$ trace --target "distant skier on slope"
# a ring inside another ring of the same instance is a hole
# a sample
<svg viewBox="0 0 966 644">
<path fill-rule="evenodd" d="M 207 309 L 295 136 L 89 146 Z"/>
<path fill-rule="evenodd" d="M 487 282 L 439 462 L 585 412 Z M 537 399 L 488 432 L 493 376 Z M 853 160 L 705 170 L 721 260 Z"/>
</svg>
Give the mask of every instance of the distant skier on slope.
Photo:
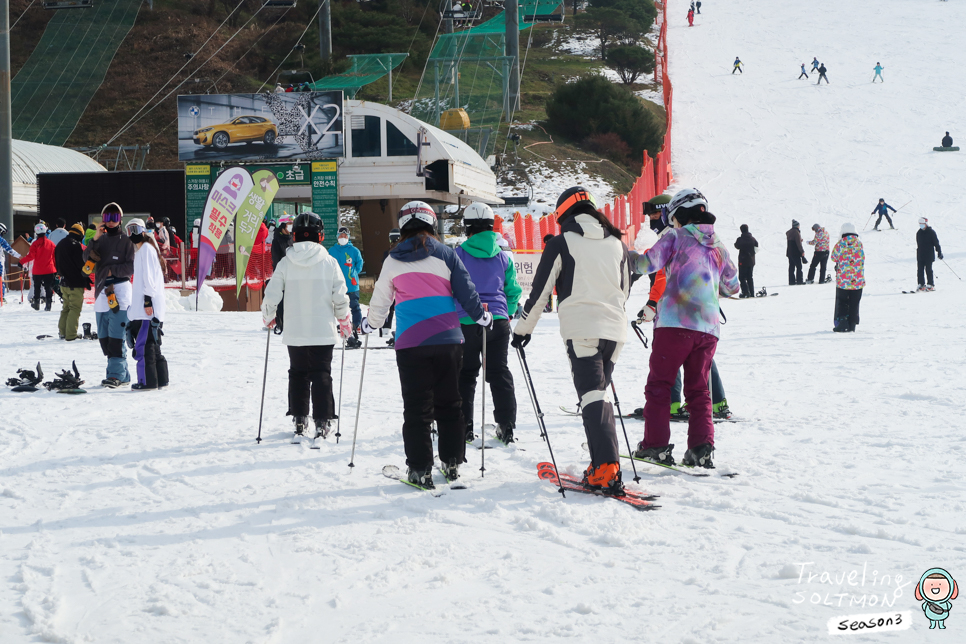
<svg viewBox="0 0 966 644">
<path fill-rule="evenodd" d="M 890 229 L 895 229 L 891 218 L 888 213 L 888 210 L 892 210 L 893 214 L 897 212 L 891 205 L 887 204 L 883 198 L 880 198 L 877 205 L 874 208 L 871 214 L 875 214 L 878 213 L 878 218 L 874 226 L 874 230 L 878 231 L 878 227 L 881 222 L 883 217 L 885 217 L 890 225 Z"/>
<path fill-rule="evenodd" d="M 917 245 L 917 265 L 918 291 L 935 291 L 932 265 L 938 253 L 939 260 L 943 260 L 943 256 L 936 232 L 929 224 L 927 218 L 921 217 L 919 221 L 919 230 L 916 235 Z"/>
<path fill-rule="evenodd" d="M 687 449 L 682 462 L 689 466 L 713 467 L 714 435 L 711 397 L 707 386 L 711 364 L 719 336 L 719 296 L 729 296 L 739 291 L 736 269 L 723 245 L 714 233 L 715 218 L 707 209 L 707 201 L 697 189 L 683 189 L 672 198 L 668 210 L 675 228 L 644 254 L 631 253 L 631 266 L 639 273 L 650 273 L 667 268 L 666 294 L 658 303 L 648 379 L 645 391 L 645 434 L 633 455 L 667 465 L 674 464 L 669 423 L 671 392 L 677 370 L 684 366 L 684 393 L 690 411 Z"/>
<path fill-rule="evenodd" d="M 882 83 L 884 80 L 881 73 L 884 68 L 883 68 L 879 62 L 877 62 L 874 68 L 875 73 L 872 82 L 874 83 L 877 77 Z"/>
<path fill-rule="evenodd" d="M 812 66 L 811 71 L 814 72 L 818 71 L 820 64 L 817 58 L 818 57 L 813 57 Z"/>
<path fill-rule="evenodd" d="M 800 76 L 797 78 L 800 79 L 803 77 L 806 79 L 810 78 L 806 72 L 805 65 L 806 64 L 802 63 L 801 64 L 801 71 Z"/>
<path fill-rule="evenodd" d="M 694 22 L 694 9 L 690 9 L 687 14 L 687 18 L 689 25 L 689 26 L 693 26 Z"/>
<path fill-rule="evenodd" d="M 696 12 L 699 16 L 701 13 L 700 8 L 701 10 L 702 2 L 699 0 L 695 3 L 696 8 Z"/>
<path fill-rule="evenodd" d="M 743 72 L 741 68 L 743 64 L 739 57 L 736 57 L 736 58 L 733 64 L 733 69 L 732 73 L 733 75 L 736 71 L 743 74 Z"/>
<path fill-rule="evenodd" d="M 786 233 L 787 246 L 786 249 L 786 256 L 788 260 L 788 281 L 789 285 L 800 285 L 804 283 L 802 265 L 806 263 L 805 254 L 800 231 L 800 223 L 793 219 L 791 228 Z"/>
<path fill-rule="evenodd" d="M 820 84 L 822 79 L 824 79 L 828 85 L 829 81 L 826 75 L 827 70 L 823 63 L 818 69 L 819 74 L 819 78 L 816 84 Z"/>
<path fill-rule="evenodd" d="M 621 240 L 622 234 L 598 209 L 593 195 L 583 187 L 577 186 L 563 192 L 557 200 L 555 212 L 562 232 L 554 237 L 544 250 L 535 274 L 530 296 L 523 308 L 522 318 L 514 329 L 513 346 L 519 348 L 526 346 L 542 312 L 544 303 L 555 286 L 559 295 L 558 308 L 560 333 L 566 344 L 574 385 L 579 398 L 582 418 L 592 460 L 583 477 L 584 485 L 618 496 L 625 495 L 621 473 L 614 413 L 608 392 L 617 358 L 626 340 L 627 320 L 624 308 L 631 285 L 628 250 Z"/>
<path fill-rule="evenodd" d="M 750 232 L 747 224 L 741 224 L 740 229 L 741 234 L 734 245 L 738 251 L 738 269 L 739 281 L 741 288 L 740 298 L 751 298 L 755 297 L 753 274 L 755 263 L 755 256 L 759 244 Z"/>
<path fill-rule="evenodd" d="M 859 306 L 865 284 L 864 271 L 865 256 L 863 246 L 852 224 L 844 223 L 841 229 L 841 238 L 831 253 L 831 258 L 836 271 L 836 294 L 833 332 L 854 332 L 859 320 Z"/>
<path fill-rule="evenodd" d="M 806 243 L 815 247 L 806 282 L 808 284 L 813 284 L 817 266 L 820 267 L 819 276 L 819 284 L 825 283 L 827 261 L 830 253 L 830 242 L 828 232 L 817 223 L 812 226 L 815 235 L 814 239 Z"/>
<path fill-rule="evenodd" d="M 942 147 L 953 147 L 953 140 L 948 131 L 947 131 L 944 136 L 941 143 Z"/>
</svg>

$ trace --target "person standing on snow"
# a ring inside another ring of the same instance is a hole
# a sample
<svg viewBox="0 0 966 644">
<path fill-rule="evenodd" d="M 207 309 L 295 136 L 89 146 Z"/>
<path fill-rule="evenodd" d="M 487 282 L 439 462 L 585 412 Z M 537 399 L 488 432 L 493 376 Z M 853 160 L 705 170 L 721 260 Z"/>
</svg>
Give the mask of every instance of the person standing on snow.
<svg viewBox="0 0 966 644">
<path fill-rule="evenodd" d="M 816 223 L 811 227 L 815 234 L 814 239 L 806 242 L 815 247 L 806 282 L 808 284 L 813 284 L 816 271 L 816 268 L 820 266 L 819 276 L 819 284 L 825 283 L 827 261 L 829 257 L 830 247 L 829 235 L 825 229 Z"/>
<path fill-rule="evenodd" d="M 786 252 L 786 256 L 788 260 L 788 279 L 789 285 L 800 285 L 804 283 L 802 265 L 806 263 L 805 254 L 800 231 L 800 223 L 793 219 L 792 222 L 792 228 L 786 231 L 787 247 Z"/>
<path fill-rule="evenodd" d="M 687 21 L 688 19 L 689 26 L 693 26 L 694 22 L 694 12 L 693 8 L 688 11 L 687 16 Z"/>
<path fill-rule="evenodd" d="M 4 255 L 9 254 L 16 259 L 20 259 L 21 255 L 11 247 L 5 238 L 7 232 L 7 228 L 4 224 L 0 223 L 0 299 L 2 299 L 7 290 L 6 281 L 6 264 Z"/>
<path fill-rule="evenodd" d="M 943 260 L 943 256 L 936 232 L 928 223 L 928 218 L 921 217 L 918 221 L 920 230 L 916 233 L 917 247 L 917 265 L 918 291 L 935 291 L 932 265 L 938 253 L 939 260 Z"/>
<path fill-rule="evenodd" d="M 826 75 L 827 70 L 823 63 L 818 69 L 819 74 L 819 78 L 816 84 L 820 84 L 822 79 L 824 79 L 828 85 L 829 81 Z"/>
<path fill-rule="evenodd" d="M 521 349 L 528 344 L 547 298 L 556 286 L 558 294 L 558 312 L 560 333 L 565 342 L 591 458 L 583 478 L 584 485 L 618 497 L 625 494 L 621 473 L 614 413 L 608 392 L 617 359 L 626 340 L 627 320 L 624 308 L 631 286 L 628 249 L 621 239 L 622 234 L 598 209 L 593 195 L 585 188 L 578 186 L 564 191 L 557 200 L 555 214 L 562 231 L 546 245 L 535 273 L 531 293 L 523 308 L 521 319 L 514 329 L 513 346 Z"/>
<path fill-rule="evenodd" d="M 696 9 L 696 13 L 700 15 L 701 11 L 700 11 L 702 4 L 703 3 L 699 0 L 695 3 Z"/>
<path fill-rule="evenodd" d="M 339 227 L 337 235 L 337 245 L 332 246 L 329 250 L 329 254 L 339 263 L 345 278 L 352 315 L 352 325 L 353 333 L 346 343 L 347 348 L 353 349 L 361 347 L 362 343 L 358 338 L 358 330 L 362 320 L 361 308 L 359 304 L 359 283 L 358 279 L 363 267 L 363 258 L 361 252 L 349 241 L 349 231 L 347 227 Z"/>
<path fill-rule="evenodd" d="M 147 229 L 143 220 L 136 218 L 128 222 L 125 229 L 131 242 L 135 246 L 134 271 L 131 296 L 131 305 L 128 311 L 128 344 L 133 350 L 133 356 L 136 360 L 137 383 L 131 386 L 132 390 L 139 391 L 157 390 L 167 386 L 169 382 L 167 361 L 160 351 L 163 322 L 165 318 L 165 285 L 166 264 L 156 239 Z"/>
<path fill-rule="evenodd" d="M 732 73 L 733 75 L 736 71 L 743 74 L 743 72 L 741 68 L 743 64 L 740 60 L 737 56 L 733 64 L 733 69 Z"/>
<path fill-rule="evenodd" d="M 806 72 L 805 65 L 803 62 L 801 65 L 801 73 L 798 79 L 800 79 L 803 77 L 806 79 L 810 78 Z"/>
<path fill-rule="evenodd" d="M 47 238 L 48 228 L 42 223 L 38 223 L 34 229 L 36 238 L 31 245 L 28 254 L 19 260 L 21 266 L 30 262 L 34 262 L 31 277 L 33 295 L 32 306 L 35 310 L 39 310 L 41 293 L 41 287 L 44 291 L 45 311 L 51 311 L 56 270 L 55 259 L 55 244 Z"/>
<path fill-rule="evenodd" d="M 332 384 L 331 365 L 334 346 L 340 339 L 350 338 L 349 305 L 346 282 L 337 260 L 327 253 L 323 246 L 324 228 L 321 218 L 313 212 L 302 212 L 295 220 L 293 230 L 294 243 L 279 263 L 266 289 L 261 311 L 266 328 L 274 328 L 277 309 L 284 297 L 285 317 L 281 340 L 287 347 L 290 363 L 288 389 L 288 415 L 293 417 L 296 435 L 302 436 L 309 425 L 310 409 L 316 432 L 314 438 L 327 438 L 333 418 L 337 418 Z"/>
<path fill-rule="evenodd" d="M 864 273 L 864 264 L 865 258 L 863 246 L 852 224 L 844 223 L 841 229 L 841 238 L 831 253 L 831 258 L 836 271 L 836 294 L 833 332 L 854 332 L 859 320 L 859 306 L 865 282 Z"/>
<path fill-rule="evenodd" d="M 98 339 L 103 353 L 108 359 L 106 378 L 101 382 L 105 387 L 114 388 L 131 383 L 127 365 L 124 346 L 128 318 L 127 313 L 131 304 L 132 290 L 130 279 L 134 270 L 135 247 L 121 227 L 123 211 L 117 203 L 112 202 L 103 207 L 101 215 L 102 221 L 84 254 L 85 261 L 95 261 L 95 311 Z"/>
<path fill-rule="evenodd" d="M 683 189 L 673 197 L 668 207 L 674 229 L 643 255 L 631 254 L 631 265 L 635 271 L 644 274 L 666 269 L 667 276 L 666 293 L 658 303 L 647 383 L 645 389 L 645 434 L 633 456 L 662 464 L 674 464 L 673 445 L 669 444 L 671 392 L 678 370 L 684 366 L 684 392 L 689 412 L 688 448 L 683 458 L 684 465 L 713 468 L 714 434 L 711 397 L 708 386 L 711 365 L 720 332 L 719 319 L 719 296 L 729 296 L 740 291 L 736 269 L 723 245 L 714 233 L 715 216 L 708 211 L 706 198 L 697 189 Z"/>
<path fill-rule="evenodd" d="M 898 212 L 893 207 L 885 202 L 881 197 L 878 202 L 878 203 L 870 214 L 874 214 L 878 213 L 878 218 L 874 226 L 874 230 L 878 231 L 878 227 L 881 222 L 883 217 L 885 217 L 890 225 L 890 229 L 895 229 L 891 218 L 888 213 L 889 209 L 894 213 Z"/>
<path fill-rule="evenodd" d="M 885 82 L 881 74 L 882 70 L 884 69 L 878 61 L 874 69 L 875 73 L 872 82 L 874 83 L 876 78 L 883 82 Z"/>
<path fill-rule="evenodd" d="M 290 231 L 291 217 L 287 215 L 279 217 L 276 229 L 272 240 L 271 249 L 271 257 L 273 272 L 281 260 L 286 254 L 293 244 L 292 236 Z"/>
<path fill-rule="evenodd" d="M 83 243 L 84 227 L 78 223 L 72 226 L 67 238 L 57 245 L 55 251 L 56 272 L 61 276 L 63 305 L 59 321 L 59 336 L 68 341 L 78 340 L 78 328 L 79 318 L 83 308 L 84 292 L 91 288 L 91 277 L 83 271 L 85 262 L 83 257 L 84 249 Z"/>
<path fill-rule="evenodd" d="M 467 270 L 455 252 L 436 238 L 437 215 L 426 202 L 412 201 L 404 205 L 398 213 L 398 225 L 401 231 L 400 241 L 384 264 L 374 289 L 368 313 L 361 326 L 362 333 L 370 333 L 384 324 L 391 304 L 396 301 L 397 336 L 394 346 L 404 406 L 403 437 L 408 468 L 407 480 L 418 487 L 435 488 L 432 477 L 434 463 L 431 431 L 434 419 L 437 425 L 439 457 L 444 474 L 449 482 L 459 479 L 459 465 L 465 462 L 466 430 L 458 384 L 463 350 L 463 339 L 457 305 L 477 324 L 487 327 L 492 326 L 493 316 L 485 311 Z"/>
<path fill-rule="evenodd" d="M 741 233 L 734 245 L 738 251 L 738 274 L 741 291 L 739 298 L 751 298 L 755 297 L 753 273 L 755 265 L 755 256 L 757 252 L 758 242 L 752 235 L 747 224 L 743 224 L 739 227 Z"/>
<path fill-rule="evenodd" d="M 512 443 L 517 411 L 513 378 L 508 365 L 508 350 L 511 333 L 510 321 L 515 313 L 522 290 L 517 281 L 513 262 L 502 252 L 498 243 L 499 235 L 493 231 L 495 217 L 491 207 L 482 203 L 472 203 L 464 210 L 463 219 L 468 239 L 454 251 L 466 268 L 480 298 L 494 318 L 493 329 L 486 334 L 486 363 L 483 383 L 489 383 L 493 404 L 493 418 L 497 424 L 496 437 L 506 444 Z M 459 384 L 463 415 L 466 425 L 466 441 L 474 441 L 474 404 L 477 381 L 481 366 L 483 330 L 461 307 L 457 306 L 464 342 Z"/>
</svg>

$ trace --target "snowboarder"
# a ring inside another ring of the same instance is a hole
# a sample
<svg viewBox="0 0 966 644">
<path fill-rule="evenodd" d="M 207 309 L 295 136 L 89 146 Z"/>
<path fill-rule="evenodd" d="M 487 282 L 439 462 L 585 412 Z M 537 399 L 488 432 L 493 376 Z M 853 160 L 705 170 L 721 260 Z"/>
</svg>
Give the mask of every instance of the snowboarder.
<svg viewBox="0 0 966 644">
<path fill-rule="evenodd" d="M 859 320 L 859 306 L 865 282 L 864 273 L 864 264 L 865 258 L 863 246 L 852 224 L 844 223 L 841 229 L 841 237 L 830 255 L 836 272 L 836 294 L 833 332 L 854 332 Z"/>
<path fill-rule="evenodd" d="M 55 245 L 47 237 L 48 230 L 45 224 L 39 222 L 34 229 L 36 238 L 31 245 L 28 254 L 18 261 L 22 265 L 33 262 L 33 266 L 31 278 L 33 295 L 32 306 L 35 310 L 39 310 L 42 287 L 44 292 L 45 311 L 50 311 L 52 306 L 53 289 L 56 272 L 55 257 Z"/>
<path fill-rule="evenodd" d="M 741 68 L 743 64 L 739 57 L 736 56 L 736 58 L 733 64 L 733 69 L 732 73 L 733 75 L 736 71 L 743 74 L 743 72 Z"/>
<path fill-rule="evenodd" d="M 457 303 L 472 321 L 487 328 L 492 325 L 493 315 L 485 311 L 468 272 L 456 253 L 435 237 L 437 218 L 432 208 L 423 201 L 413 201 L 403 205 L 397 216 L 402 238 L 384 263 L 372 295 L 368 315 L 361 323 L 362 333 L 370 333 L 383 325 L 392 303 L 396 301 L 397 335 L 395 345 L 397 366 L 404 404 L 403 437 L 408 468 L 407 479 L 416 486 L 434 488 L 432 477 L 434 460 L 431 429 L 434 419 L 437 426 L 439 456 L 444 474 L 450 482 L 459 478 L 459 465 L 465 462 L 466 430 L 458 384 L 463 348 L 463 341 Z"/>
<path fill-rule="evenodd" d="M 131 385 L 131 389 L 137 391 L 157 390 L 169 385 L 167 361 L 161 353 L 161 339 L 166 307 L 164 286 L 165 282 L 166 264 L 157 241 L 140 218 L 133 218 L 126 224 L 125 231 L 135 248 L 134 271 L 131 293 L 131 305 L 128 311 L 128 344 L 133 350 L 133 356 L 136 360 L 137 383 Z"/>
<path fill-rule="evenodd" d="M 883 78 L 881 73 L 884 68 L 883 68 L 879 62 L 877 62 L 874 68 L 875 73 L 872 81 L 874 84 L 876 77 L 882 82 L 884 82 L 884 78 Z"/>
<path fill-rule="evenodd" d="M 941 142 L 942 147 L 953 147 L 953 140 L 948 131 L 947 131 Z"/>
<path fill-rule="evenodd" d="M 364 264 L 362 254 L 350 241 L 348 228 L 343 226 L 338 229 L 337 238 L 337 245 L 332 246 L 329 250 L 329 254 L 339 263 L 345 278 L 352 315 L 352 326 L 353 332 L 352 337 L 347 340 L 346 347 L 352 349 L 362 347 L 362 342 L 358 339 L 358 330 L 362 320 L 361 308 L 359 304 L 359 277 Z"/>
<path fill-rule="evenodd" d="M 11 247 L 5 238 L 7 231 L 6 225 L 0 223 L 0 300 L 7 289 L 6 284 L 6 263 L 4 255 L 9 254 L 16 259 L 20 259 L 21 255 Z"/>
<path fill-rule="evenodd" d="M 719 295 L 729 296 L 740 291 L 736 269 L 723 245 L 714 233 L 715 216 L 708 211 L 706 198 L 697 189 L 683 189 L 673 197 L 668 207 L 674 229 L 643 255 L 631 254 L 631 264 L 638 273 L 651 273 L 667 267 L 666 296 L 659 300 L 645 395 L 645 434 L 633 456 L 668 465 L 674 464 L 673 445 L 669 444 L 671 392 L 678 369 L 684 366 L 684 391 L 689 411 L 688 447 L 683 458 L 683 464 L 713 468 L 714 432 L 712 405 L 708 387 L 711 364 L 719 336 Z"/>
<path fill-rule="evenodd" d="M 689 26 L 693 26 L 694 22 L 694 12 L 693 8 L 688 11 L 687 16 Z"/>
<path fill-rule="evenodd" d="M 511 333 L 510 321 L 515 313 L 522 290 L 517 281 L 514 263 L 501 251 L 497 241 L 499 235 L 492 231 L 495 219 L 492 209 L 484 203 L 472 203 L 464 211 L 463 220 L 468 238 L 455 252 L 465 266 L 482 302 L 487 305 L 494 319 L 492 331 L 487 332 L 486 363 L 484 382 L 489 383 L 493 402 L 493 418 L 497 424 L 496 437 L 504 443 L 512 442 L 516 419 L 516 403 L 513 378 L 508 365 L 508 350 Z M 466 425 L 466 438 L 469 443 L 474 439 L 474 403 L 477 381 L 481 365 L 483 330 L 461 307 L 457 306 L 464 340 L 459 385 L 463 414 Z"/>
<path fill-rule="evenodd" d="M 72 226 L 67 238 L 57 245 L 55 251 L 56 272 L 61 276 L 63 306 L 59 321 L 59 336 L 69 342 L 78 338 L 78 328 L 79 318 L 83 308 L 84 293 L 91 288 L 91 277 L 83 271 L 85 262 L 83 257 L 84 249 L 82 242 L 84 231 L 82 224 L 77 223 Z"/>
<path fill-rule="evenodd" d="M 631 285 L 628 249 L 621 240 L 622 233 L 598 210 L 594 196 L 585 188 L 577 186 L 564 191 L 557 200 L 555 214 L 562 231 L 547 244 L 536 270 L 530 296 L 523 308 L 521 319 L 514 329 L 513 346 L 520 349 L 526 346 L 543 310 L 543 304 L 555 287 L 559 295 L 558 308 L 560 334 L 565 342 L 591 458 L 583 478 L 584 485 L 614 495 L 624 495 L 613 406 L 609 400 L 608 389 L 617 358 L 626 340 L 627 318 L 624 309 Z"/>
<path fill-rule="evenodd" d="M 101 215 L 102 221 L 84 254 L 85 261 L 91 260 L 95 261 L 95 313 L 97 324 L 97 335 L 103 353 L 108 359 L 106 377 L 101 384 L 109 388 L 115 388 L 131 383 L 124 349 L 125 329 L 128 323 L 127 313 L 131 304 L 132 290 L 130 279 L 134 270 L 135 247 L 121 227 L 123 212 L 118 203 L 112 202 L 103 207 Z"/>
<path fill-rule="evenodd" d="M 293 245 L 279 263 L 266 289 L 261 311 L 265 327 L 274 328 L 277 308 L 280 302 L 285 301 L 285 316 L 282 338 L 289 354 L 288 410 L 286 415 L 293 417 L 296 435 L 302 435 L 309 426 L 310 409 L 315 428 L 315 438 L 326 438 L 336 414 L 331 372 L 333 350 L 340 337 L 344 340 L 351 336 L 348 295 L 346 281 L 337 260 L 328 253 L 322 245 L 324 238 L 324 223 L 316 213 L 306 211 L 298 215 L 293 226 Z"/>
<path fill-rule="evenodd" d="M 752 235 L 747 224 L 743 224 L 739 227 L 741 233 L 734 245 L 738 251 L 738 274 L 741 291 L 739 298 L 755 297 L 753 273 L 755 265 L 755 256 L 757 252 L 758 242 Z"/>
<path fill-rule="evenodd" d="M 898 212 L 893 207 L 885 202 L 884 199 L 880 198 L 877 205 L 874 208 L 871 214 L 875 214 L 878 213 L 878 218 L 874 226 L 874 230 L 878 231 L 878 227 L 882 220 L 883 216 L 887 219 L 891 229 L 895 229 L 891 218 L 888 213 L 889 209 L 894 213 Z"/>
<path fill-rule="evenodd" d="M 916 233 L 917 247 L 917 263 L 918 291 L 935 291 L 932 265 L 938 255 L 938 260 L 943 260 L 943 256 L 936 232 L 929 224 L 927 218 L 921 217 L 918 221 L 920 230 Z"/>
<path fill-rule="evenodd" d="M 811 71 L 814 72 L 818 71 L 821 64 L 820 63 L 817 58 L 818 57 L 813 57 L 812 66 Z"/>
<path fill-rule="evenodd" d="M 800 231 L 800 223 L 793 219 L 791 228 L 786 233 L 787 247 L 786 252 L 786 256 L 788 260 L 788 279 L 789 285 L 800 285 L 804 283 L 802 265 L 807 263 L 802 242 L 802 237 Z"/>
<path fill-rule="evenodd" d="M 801 64 L 801 71 L 800 76 L 797 78 L 800 79 L 803 77 L 806 79 L 810 78 L 806 72 L 805 65 L 806 64 L 802 63 Z"/>
<path fill-rule="evenodd" d="M 820 84 L 822 79 L 824 79 L 828 85 L 829 81 L 826 75 L 827 70 L 824 64 L 821 64 L 818 70 L 819 74 L 819 78 L 816 84 Z"/>
<path fill-rule="evenodd" d="M 814 239 L 806 243 L 815 247 L 806 282 L 808 284 L 813 284 L 817 266 L 819 269 L 819 284 L 825 283 L 827 261 L 829 257 L 830 249 L 829 235 L 825 229 L 816 223 L 811 227 L 815 235 Z"/>
</svg>

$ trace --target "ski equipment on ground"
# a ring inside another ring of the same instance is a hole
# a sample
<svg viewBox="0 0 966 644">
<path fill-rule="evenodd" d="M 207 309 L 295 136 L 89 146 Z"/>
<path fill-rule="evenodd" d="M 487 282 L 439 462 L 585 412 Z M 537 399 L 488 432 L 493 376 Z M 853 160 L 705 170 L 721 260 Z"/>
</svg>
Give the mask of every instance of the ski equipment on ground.
<svg viewBox="0 0 966 644">
<path fill-rule="evenodd" d="M 366 334 L 364 342 L 362 364 L 361 368 L 359 392 L 357 400 L 357 407 L 352 447 L 349 466 L 351 468 L 355 468 L 354 458 L 361 408 L 363 386 L 366 361 L 368 350 L 368 342 L 370 334 Z"/>
<path fill-rule="evenodd" d="M 76 365 L 76 361 L 72 361 L 72 365 L 73 373 L 66 369 L 57 374 L 55 379 L 49 382 L 43 384 L 49 391 L 57 391 L 58 393 L 77 394 L 88 393 L 79 387 L 84 384 L 84 380 L 81 379 Z"/>
<path fill-rule="evenodd" d="M 261 439 L 261 433 L 265 394 L 267 379 L 267 366 L 269 354 L 269 347 L 272 334 L 272 330 L 269 328 L 266 344 L 266 351 L 263 378 L 263 384 L 260 407 L 258 434 L 255 442 L 260 445 Z"/>
<path fill-rule="evenodd" d="M 558 486 L 561 491 L 564 489 L 616 500 L 625 503 L 642 511 L 654 510 L 660 507 L 649 501 L 647 497 L 639 495 L 633 492 L 626 491 L 624 496 L 616 496 L 606 493 L 602 490 L 585 487 L 579 480 L 566 474 L 558 475 L 557 471 L 552 463 L 543 462 L 537 465 L 537 473 L 539 478 L 549 481 Z"/>
<path fill-rule="evenodd" d="M 645 459 L 641 459 L 622 454 L 619 457 L 638 461 L 678 472 L 687 475 L 697 477 L 712 477 L 711 473 L 692 471 L 698 469 L 705 469 L 679 465 L 668 465 Z M 729 473 L 719 473 L 719 476 L 725 478 L 732 478 L 739 475 L 735 472 Z"/>
<path fill-rule="evenodd" d="M 6 383 L 15 392 L 34 392 L 38 390 L 37 386 L 43 379 L 44 375 L 40 363 L 38 362 L 36 372 L 24 369 L 17 369 L 18 378 L 9 378 Z"/>
<path fill-rule="evenodd" d="M 524 375 L 526 386 L 532 402 L 537 420 L 538 426 L 541 431 L 541 435 L 547 443 L 555 473 L 556 471 L 555 460 L 544 421 L 544 416 L 540 408 L 536 395 L 529 369 L 527 364 L 523 347 L 517 347 L 517 351 L 521 364 Z M 558 478 L 558 490 L 565 499 L 565 489 Z"/>
<path fill-rule="evenodd" d="M 396 465 L 385 465 L 382 470 L 383 475 L 388 478 L 396 480 L 410 487 L 425 491 L 435 497 L 439 497 L 443 495 L 443 492 L 438 492 L 432 489 L 421 486 L 411 482 L 408 479 Z"/>
<path fill-rule="evenodd" d="M 613 381 L 611 381 L 611 387 L 614 398 L 614 402 L 617 409 L 617 415 L 620 420 L 627 447 L 629 452 L 632 451 L 630 447 L 625 425 L 623 417 L 621 413 L 619 401 Z M 632 468 L 634 475 L 634 482 L 640 482 L 640 476 L 638 475 L 634 461 L 632 459 Z"/>
</svg>

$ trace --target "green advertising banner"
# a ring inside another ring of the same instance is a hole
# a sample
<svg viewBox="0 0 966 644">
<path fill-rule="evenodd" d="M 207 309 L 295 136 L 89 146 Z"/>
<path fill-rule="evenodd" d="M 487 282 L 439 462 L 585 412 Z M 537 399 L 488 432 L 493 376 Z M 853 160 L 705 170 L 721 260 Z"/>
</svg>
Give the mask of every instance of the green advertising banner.
<svg viewBox="0 0 966 644">
<path fill-rule="evenodd" d="M 338 165 L 336 161 L 316 161 L 311 164 L 312 210 L 321 217 L 324 226 L 325 236 L 323 244 L 327 249 L 333 246 L 337 239 L 336 233 L 339 223 L 339 212 Z"/>
<path fill-rule="evenodd" d="M 208 194 L 211 187 L 211 166 L 206 164 L 188 164 L 185 171 L 186 197 L 186 224 L 185 239 L 189 239 L 193 229 L 194 223 L 203 217 Z"/>
<path fill-rule="evenodd" d="M 255 185 L 236 214 L 235 221 L 235 255 L 236 277 L 236 297 L 239 296 L 252 252 L 259 252 L 264 254 L 264 249 L 253 249 L 254 242 L 266 213 L 279 189 L 279 183 L 274 172 L 268 168 L 256 171 L 252 176 Z"/>
</svg>

